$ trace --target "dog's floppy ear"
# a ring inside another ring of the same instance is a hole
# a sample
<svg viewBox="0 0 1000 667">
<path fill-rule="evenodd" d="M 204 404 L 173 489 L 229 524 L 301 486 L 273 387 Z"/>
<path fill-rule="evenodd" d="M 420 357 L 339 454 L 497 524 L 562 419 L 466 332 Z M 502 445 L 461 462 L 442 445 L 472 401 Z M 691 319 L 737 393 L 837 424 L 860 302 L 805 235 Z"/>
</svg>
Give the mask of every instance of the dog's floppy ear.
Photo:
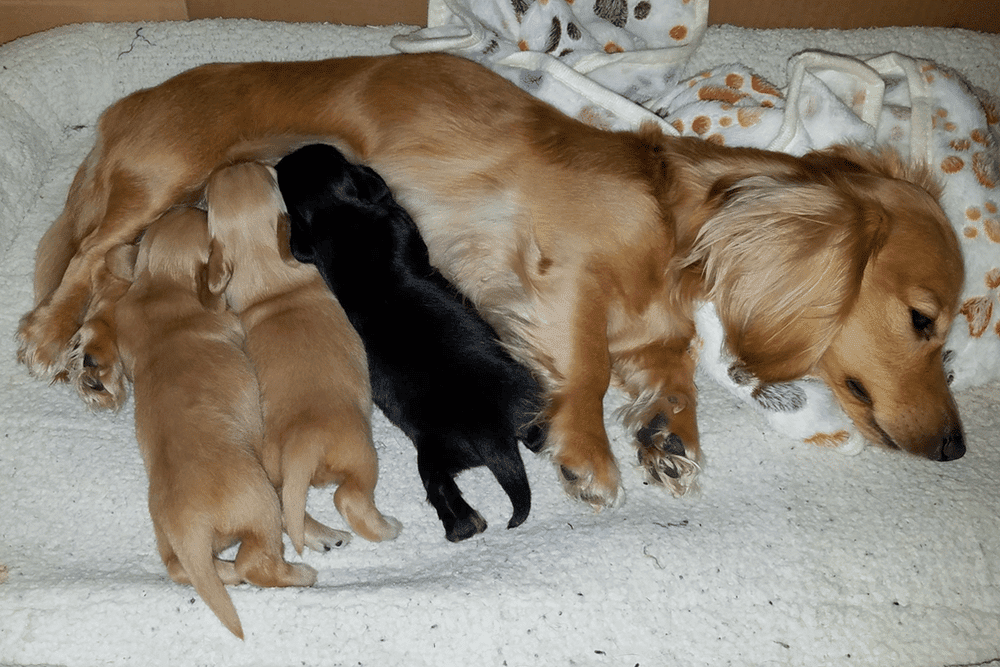
<svg viewBox="0 0 1000 667">
<path fill-rule="evenodd" d="M 106 254 L 106 264 L 111 274 L 117 278 L 130 283 L 134 281 L 135 269 L 139 248 L 139 244 L 120 244 L 110 249 Z"/>
<path fill-rule="evenodd" d="M 767 383 L 788 381 L 811 373 L 838 331 L 839 324 L 856 299 L 867 262 L 884 242 L 886 218 L 855 201 L 830 182 L 791 181 L 771 176 L 754 176 L 727 182 L 715 189 L 707 205 L 713 208 L 684 264 L 702 268 L 709 299 L 715 303 L 731 352 L 748 372 Z"/>
<path fill-rule="evenodd" d="M 225 309 L 225 300 L 223 296 L 231 278 L 233 270 L 232 263 L 226 259 L 223 246 L 217 239 L 213 238 L 210 244 L 210 251 L 208 260 L 202 269 L 202 279 L 199 285 L 199 297 L 203 305 L 210 309 L 220 311 Z"/>
<path fill-rule="evenodd" d="M 379 174 L 369 167 L 365 165 L 355 165 L 351 172 L 351 176 L 357 190 L 359 199 L 364 202 L 378 202 L 391 197 L 391 193 L 388 186 L 384 180 Z"/>
</svg>

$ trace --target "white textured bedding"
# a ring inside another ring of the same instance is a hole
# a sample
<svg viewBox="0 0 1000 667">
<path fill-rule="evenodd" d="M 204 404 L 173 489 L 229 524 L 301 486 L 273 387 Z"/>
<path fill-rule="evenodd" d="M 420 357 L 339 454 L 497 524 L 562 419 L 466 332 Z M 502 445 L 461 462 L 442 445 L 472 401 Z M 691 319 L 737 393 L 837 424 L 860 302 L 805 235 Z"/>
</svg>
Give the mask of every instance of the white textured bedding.
<svg viewBox="0 0 1000 667">
<path fill-rule="evenodd" d="M 521 528 L 504 530 L 510 507 L 500 488 L 483 469 L 464 474 L 459 481 L 467 498 L 491 523 L 486 533 L 460 544 L 447 543 L 433 510 L 423 500 L 413 447 L 379 415 L 375 428 L 381 463 L 378 505 L 406 525 L 397 541 L 375 545 L 358 539 L 337 552 L 303 556 L 320 574 L 316 587 L 302 590 L 231 589 L 248 638 L 242 643 L 226 631 L 191 589 L 172 584 L 159 561 L 146 508 L 146 478 L 133 436 L 131 402 L 119 413 L 89 413 L 69 387 L 35 382 L 15 360 L 13 334 L 19 317 L 30 308 L 34 247 L 61 209 L 72 175 L 93 141 L 95 118 L 114 99 L 200 63 L 221 60 L 296 59 L 392 52 L 389 39 L 411 27 L 371 28 L 213 20 L 187 23 L 84 25 L 57 29 L 0 47 L 0 327 L 0 365 L 6 378 L 0 393 L 0 581 L 0 665 L 511 665 L 708 665 L 1000 665 L 1000 384 L 984 384 L 958 392 L 969 451 L 960 461 L 943 465 L 870 448 L 850 457 L 788 437 L 704 375 L 700 378 L 702 439 L 707 459 L 699 497 L 680 499 L 642 484 L 629 443 L 611 415 L 619 397 L 607 396 L 608 428 L 623 468 L 627 499 L 622 508 L 596 513 L 564 496 L 549 463 L 524 451 L 534 496 L 532 515 Z M 849 54 L 907 53 L 953 67 L 976 85 L 1000 95 L 1000 37 L 952 30 L 764 31 L 710 27 L 684 67 L 685 76 L 731 63 L 743 63 L 781 88 L 790 56 L 807 48 Z M 321 521 L 342 526 L 327 491 L 313 491 L 309 508 Z"/>
</svg>

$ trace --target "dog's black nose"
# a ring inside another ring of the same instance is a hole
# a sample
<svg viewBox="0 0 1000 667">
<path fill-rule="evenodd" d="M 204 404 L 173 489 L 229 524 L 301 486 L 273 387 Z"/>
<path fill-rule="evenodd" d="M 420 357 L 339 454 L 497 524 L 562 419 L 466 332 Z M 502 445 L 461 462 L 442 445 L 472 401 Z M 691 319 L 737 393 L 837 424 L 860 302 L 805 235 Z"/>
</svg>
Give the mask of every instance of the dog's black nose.
<svg viewBox="0 0 1000 667">
<path fill-rule="evenodd" d="M 960 428 L 956 428 L 949 433 L 943 441 L 939 459 L 941 461 L 949 461 L 958 459 L 963 457 L 966 451 L 964 440 L 964 436 Z"/>
</svg>

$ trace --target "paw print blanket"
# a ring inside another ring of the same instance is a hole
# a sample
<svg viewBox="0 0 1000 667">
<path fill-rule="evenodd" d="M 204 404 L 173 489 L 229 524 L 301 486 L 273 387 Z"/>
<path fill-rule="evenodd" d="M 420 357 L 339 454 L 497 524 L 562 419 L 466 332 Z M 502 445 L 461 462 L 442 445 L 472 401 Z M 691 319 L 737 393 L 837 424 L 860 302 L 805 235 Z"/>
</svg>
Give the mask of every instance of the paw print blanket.
<svg viewBox="0 0 1000 667">
<path fill-rule="evenodd" d="M 799 155 L 837 143 L 890 144 L 904 156 L 928 163 L 944 186 L 942 204 L 962 242 L 967 272 L 961 312 L 948 341 L 946 356 L 955 389 L 979 385 L 1000 377 L 1000 105 L 989 93 L 970 84 L 958 73 L 931 61 L 892 52 L 876 56 L 849 56 L 807 49 L 787 60 L 787 85 L 781 89 L 755 72 L 752 51 L 746 53 L 747 62 L 713 67 L 691 76 L 685 71 L 702 38 L 707 20 L 708 0 L 597 0 L 593 3 L 562 0 L 430 0 L 427 29 L 393 39 L 393 47 L 405 52 L 443 50 L 480 62 L 569 115 L 604 129 L 633 129 L 643 122 L 657 122 L 668 132 L 735 146 L 752 146 Z M 858 452 L 864 444 L 823 383 L 810 378 L 780 386 L 759 387 L 753 379 L 733 375 L 720 324 L 710 303 L 703 306 L 696 317 L 702 344 L 699 369 L 764 415 L 777 431 L 817 444 L 838 447 L 845 452 Z"/>
</svg>

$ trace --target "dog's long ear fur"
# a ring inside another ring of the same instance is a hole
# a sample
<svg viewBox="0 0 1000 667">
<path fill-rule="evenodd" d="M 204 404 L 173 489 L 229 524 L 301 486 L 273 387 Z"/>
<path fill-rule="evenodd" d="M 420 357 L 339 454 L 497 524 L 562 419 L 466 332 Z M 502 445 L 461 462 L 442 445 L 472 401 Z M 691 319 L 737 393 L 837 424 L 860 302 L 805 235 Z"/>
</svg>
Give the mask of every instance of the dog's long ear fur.
<svg viewBox="0 0 1000 667">
<path fill-rule="evenodd" d="M 701 229 L 685 265 L 701 265 L 708 298 L 714 302 L 726 334 L 728 346 L 743 368 L 764 382 L 781 382 L 804 376 L 812 371 L 836 334 L 838 326 L 856 299 L 867 262 L 878 252 L 888 233 L 888 216 L 869 203 L 860 203 L 830 182 L 789 181 L 781 177 L 759 175 L 724 184 L 713 193 L 708 204 L 716 208 Z"/>
<path fill-rule="evenodd" d="M 203 266 L 201 280 L 199 280 L 199 297 L 202 303 L 206 308 L 222 312 L 226 306 L 223 296 L 226 288 L 232 276 L 233 268 L 231 262 L 226 259 L 222 244 L 217 240 L 213 238 L 210 245 L 210 251 L 207 263 Z"/>
</svg>

